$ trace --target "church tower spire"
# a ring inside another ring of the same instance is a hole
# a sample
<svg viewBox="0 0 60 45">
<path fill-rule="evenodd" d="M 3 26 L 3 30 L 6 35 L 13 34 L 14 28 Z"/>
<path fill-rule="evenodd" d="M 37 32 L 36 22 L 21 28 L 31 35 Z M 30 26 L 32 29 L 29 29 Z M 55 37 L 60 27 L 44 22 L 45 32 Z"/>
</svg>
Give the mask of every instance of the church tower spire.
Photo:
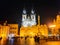
<svg viewBox="0 0 60 45">
<path fill-rule="evenodd" d="M 22 21 L 26 20 L 27 16 L 27 13 L 25 7 L 23 10 L 22 17 Z"/>
<path fill-rule="evenodd" d="M 31 19 L 35 21 L 36 19 L 35 15 L 36 17 L 36 15 L 34 10 L 32 8 L 31 13 Z"/>
<path fill-rule="evenodd" d="M 25 8 L 24 7 L 22 14 L 22 26 L 26 25 L 25 24 L 25 20 L 27 19 L 27 13 Z"/>
<path fill-rule="evenodd" d="M 36 15 L 34 10 L 32 8 L 31 12 L 31 16 L 32 22 L 33 20 L 36 26 Z"/>
</svg>

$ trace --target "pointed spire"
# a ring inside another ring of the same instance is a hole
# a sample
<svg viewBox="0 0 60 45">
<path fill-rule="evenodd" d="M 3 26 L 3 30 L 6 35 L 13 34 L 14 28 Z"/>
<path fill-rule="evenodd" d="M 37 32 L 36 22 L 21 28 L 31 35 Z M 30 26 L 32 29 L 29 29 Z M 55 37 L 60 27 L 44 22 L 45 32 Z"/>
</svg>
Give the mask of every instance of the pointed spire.
<svg viewBox="0 0 60 45">
<path fill-rule="evenodd" d="M 23 12 L 23 14 L 26 14 L 26 9 L 24 7 Z"/>
<path fill-rule="evenodd" d="M 31 13 L 32 14 L 34 14 L 34 10 L 32 8 Z"/>
</svg>

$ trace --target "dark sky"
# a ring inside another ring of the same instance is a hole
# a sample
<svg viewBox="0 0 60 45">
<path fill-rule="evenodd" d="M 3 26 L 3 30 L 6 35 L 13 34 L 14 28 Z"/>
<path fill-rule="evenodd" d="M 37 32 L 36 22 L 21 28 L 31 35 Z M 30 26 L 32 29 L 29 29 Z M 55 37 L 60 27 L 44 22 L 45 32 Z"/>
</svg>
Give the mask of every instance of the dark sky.
<svg viewBox="0 0 60 45">
<path fill-rule="evenodd" d="M 0 3 L 0 22 L 4 22 L 6 19 L 8 22 L 9 23 L 19 23 L 20 25 L 21 21 L 21 17 L 23 8 L 25 7 L 28 12 L 29 15 L 30 13 L 30 11 L 32 8 L 33 7 L 37 15 L 39 14 L 41 18 L 41 24 L 47 23 L 50 22 L 54 17 L 55 19 L 55 17 L 57 13 L 60 9 L 60 1 L 58 0 L 28 0 L 22 1 L 24 0 L 14 1 L 16 0 L 13 1 L 9 0 L 11 1 L 7 0 L 1 0 Z"/>
</svg>

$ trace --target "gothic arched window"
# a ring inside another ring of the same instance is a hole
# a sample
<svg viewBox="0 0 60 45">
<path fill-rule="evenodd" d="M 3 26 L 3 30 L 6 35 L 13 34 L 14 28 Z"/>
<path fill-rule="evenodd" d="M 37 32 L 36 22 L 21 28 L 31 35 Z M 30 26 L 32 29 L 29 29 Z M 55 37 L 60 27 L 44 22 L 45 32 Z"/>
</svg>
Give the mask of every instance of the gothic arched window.
<svg viewBox="0 0 60 45">
<path fill-rule="evenodd" d="M 34 19 L 34 16 L 31 18 Z"/>
</svg>

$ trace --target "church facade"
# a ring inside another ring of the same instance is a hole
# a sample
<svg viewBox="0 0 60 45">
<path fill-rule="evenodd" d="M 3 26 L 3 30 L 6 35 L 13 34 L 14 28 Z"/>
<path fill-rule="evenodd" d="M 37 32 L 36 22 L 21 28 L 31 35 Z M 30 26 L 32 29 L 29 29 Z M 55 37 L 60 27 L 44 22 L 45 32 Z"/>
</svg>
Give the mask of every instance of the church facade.
<svg viewBox="0 0 60 45">
<path fill-rule="evenodd" d="M 48 33 L 48 29 L 46 25 L 44 24 L 45 25 L 40 25 L 40 16 L 38 14 L 38 23 L 37 25 L 36 18 L 36 14 L 34 10 L 32 9 L 30 13 L 32 14 L 28 15 L 27 14 L 27 13 L 25 9 L 23 9 L 22 20 L 22 24 L 20 25 L 22 25 L 20 29 L 20 37 L 28 36 L 32 37 L 37 36 L 35 35 L 42 36 L 43 35 L 47 37 Z M 45 33 L 45 31 L 46 31 L 46 32 Z"/>
<path fill-rule="evenodd" d="M 29 14 L 28 16 L 26 10 L 24 8 L 22 16 L 22 26 L 26 27 L 34 25 L 36 25 L 36 15 L 33 9 L 31 11 L 30 17 Z"/>
</svg>

